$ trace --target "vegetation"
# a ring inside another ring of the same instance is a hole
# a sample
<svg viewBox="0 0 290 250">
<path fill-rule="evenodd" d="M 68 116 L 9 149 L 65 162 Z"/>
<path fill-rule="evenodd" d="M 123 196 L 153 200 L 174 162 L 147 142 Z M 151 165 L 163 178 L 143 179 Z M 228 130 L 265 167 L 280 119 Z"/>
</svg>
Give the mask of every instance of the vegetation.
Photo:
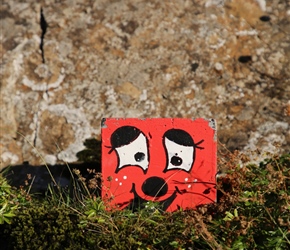
<svg viewBox="0 0 290 250">
<path fill-rule="evenodd" d="M 259 164 L 246 164 L 248 158 L 235 154 L 230 154 L 229 157 L 223 156 L 219 161 L 220 166 L 228 171 L 218 179 L 219 200 L 216 204 L 204 205 L 192 210 L 169 213 L 162 211 L 153 201 L 149 206 L 134 213 L 130 210 L 116 211 L 106 211 L 100 198 L 89 194 L 78 195 L 76 199 L 67 198 L 61 200 L 56 191 L 41 201 L 31 196 L 23 190 L 17 190 L 9 186 L 6 180 L 0 176 L 0 241 L 1 249 L 290 249 L 290 154 L 270 157 Z M 82 193 L 89 189 L 83 188 Z"/>
</svg>

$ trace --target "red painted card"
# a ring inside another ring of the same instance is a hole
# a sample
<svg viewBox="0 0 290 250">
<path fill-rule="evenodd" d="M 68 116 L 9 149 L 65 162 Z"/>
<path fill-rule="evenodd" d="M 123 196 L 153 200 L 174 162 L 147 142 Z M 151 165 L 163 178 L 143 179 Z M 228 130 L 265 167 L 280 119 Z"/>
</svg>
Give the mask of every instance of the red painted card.
<svg viewBox="0 0 290 250">
<path fill-rule="evenodd" d="M 146 206 L 150 200 L 158 202 L 165 211 L 174 211 L 181 208 L 183 209 L 194 208 L 199 205 L 216 202 L 216 181 L 217 161 L 216 122 L 212 119 L 202 119 L 162 118 L 141 119 L 129 118 L 107 118 L 102 120 L 102 173 L 103 177 L 102 190 L 102 197 L 108 209 L 118 209 L 129 208 L 135 210 Z"/>
</svg>

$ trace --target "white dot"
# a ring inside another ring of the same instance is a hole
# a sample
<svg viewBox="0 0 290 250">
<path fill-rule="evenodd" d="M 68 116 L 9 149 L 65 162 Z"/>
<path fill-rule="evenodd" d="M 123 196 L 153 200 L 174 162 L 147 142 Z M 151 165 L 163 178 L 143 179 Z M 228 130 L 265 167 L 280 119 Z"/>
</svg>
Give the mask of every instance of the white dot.
<svg viewBox="0 0 290 250">
<path fill-rule="evenodd" d="M 122 184 L 120 181 L 119 185 L 121 186 Z"/>
<path fill-rule="evenodd" d="M 185 178 L 186 183 L 188 180 L 188 178 Z"/>
<path fill-rule="evenodd" d="M 124 178 L 126 181 L 127 177 L 128 176 L 123 176 L 123 180 Z"/>
<path fill-rule="evenodd" d="M 191 185 L 188 185 L 188 188 L 191 188 Z"/>
<path fill-rule="evenodd" d="M 217 64 L 216 62 L 214 66 L 217 71 L 222 71 L 223 69 L 223 65 L 222 64 L 217 62 Z"/>
<path fill-rule="evenodd" d="M 115 181 L 118 181 L 118 178 L 116 178 Z"/>
<path fill-rule="evenodd" d="M 194 182 L 197 182 L 197 179 L 194 179 Z"/>
</svg>

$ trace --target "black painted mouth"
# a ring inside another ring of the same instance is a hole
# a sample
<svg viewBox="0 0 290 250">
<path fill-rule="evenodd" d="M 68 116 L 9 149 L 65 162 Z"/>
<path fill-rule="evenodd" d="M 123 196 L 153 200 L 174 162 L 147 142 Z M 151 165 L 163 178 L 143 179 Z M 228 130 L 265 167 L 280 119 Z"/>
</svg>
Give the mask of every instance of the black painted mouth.
<svg viewBox="0 0 290 250">
<path fill-rule="evenodd" d="M 144 199 L 138 195 L 137 191 L 136 193 L 135 183 L 133 183 L 132 186 L 132 188 L 130 192 L 134 194 L 134 198 L 130 204 L 129 204 L 128 208 L 134 211 L 139 210 L 137 209 L 145 208 L 146 205 L 149 200 Z M 171 196 L 166 199 L 161 201 L 157 201 L 161 206 L 161 207 L 165 212 L 169 206 L 170 206 L 177 196 L 177 193 L 181 194 L 185 193 L 179 190 L 177 186 L 175 186 L 175 190 Z"/>
</svg>

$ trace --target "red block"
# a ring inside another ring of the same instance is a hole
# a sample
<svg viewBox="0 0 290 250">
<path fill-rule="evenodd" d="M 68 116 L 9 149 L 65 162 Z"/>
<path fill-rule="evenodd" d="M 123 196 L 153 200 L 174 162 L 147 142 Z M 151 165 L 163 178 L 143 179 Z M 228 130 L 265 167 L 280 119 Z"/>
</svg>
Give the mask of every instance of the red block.
<svg viewBox="0 0 290 250">
<path fill-rule="evenodd" d="M 174 211 L 180 208 L 187 209 L 203 204 L 211 203 L 216 201 L 216 153 L 217 149 L 215 120 L 195 119 L 197 120 L 174 118 L 137 119 L 133 118 L 123 119 L 108 118 L 102 120 L 102 172 L 103 178 L 102 197 L 108 209 L 121 209 L 126 208 L 135 209 L 145 207 L 149 200 L 158 202 L 165 211 Z"/>
</svg>

